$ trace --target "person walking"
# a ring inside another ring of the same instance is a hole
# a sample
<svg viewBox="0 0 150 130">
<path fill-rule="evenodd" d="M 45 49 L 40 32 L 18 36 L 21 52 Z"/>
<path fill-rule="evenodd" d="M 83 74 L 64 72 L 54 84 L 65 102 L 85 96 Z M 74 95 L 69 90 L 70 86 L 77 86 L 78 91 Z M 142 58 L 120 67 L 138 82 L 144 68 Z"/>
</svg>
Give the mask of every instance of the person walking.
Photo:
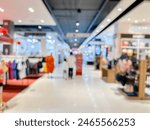
<svg viewBox="0 0 150 130">
<path fill-rule="evenodd" d="M 68 61 L 68 65 L 69 69 L 68 72 L 69 78 L 73 79 L 71 78 L 73 78 L 73 74 L 76 60 L 75 57 L 74 57 L 72 52 L 71 51 L 70 55 L 67 60 Z"/>
<path fill-rule="evenodd" d="M 63 64 L 63 78 L 67 80 L 68 76 L 67 71 L 68 73 L 68 64 L 66 59 L 65 57 Z"/>
</svg>

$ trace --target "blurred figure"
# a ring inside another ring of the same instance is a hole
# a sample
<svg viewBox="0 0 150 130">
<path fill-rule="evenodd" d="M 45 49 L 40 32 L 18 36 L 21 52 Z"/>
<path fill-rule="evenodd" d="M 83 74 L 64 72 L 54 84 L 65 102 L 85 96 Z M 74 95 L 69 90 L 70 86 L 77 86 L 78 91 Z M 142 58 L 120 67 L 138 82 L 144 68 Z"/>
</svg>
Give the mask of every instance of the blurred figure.
<svg viewBox="0 0 150 130">
<path fill-rule="evenodd" d="M 68 61 L 68 65 L 69 69 L 68 72 L 69 78 L 73 79 L 71 78 L 73 78 L 73 73 L 75 65 L 76 66 L 75 62 L 76 62 L 75 56 L 74 58 L 72 51 L 70 54 L 70 55 L 67 60 Z"/>
<path fill-rule="evenodd" d="M 67 80 L 68 76 L 68 64 L 66 59 L 64 59 L 63 66 L 63 78 Z"/>
</svg>

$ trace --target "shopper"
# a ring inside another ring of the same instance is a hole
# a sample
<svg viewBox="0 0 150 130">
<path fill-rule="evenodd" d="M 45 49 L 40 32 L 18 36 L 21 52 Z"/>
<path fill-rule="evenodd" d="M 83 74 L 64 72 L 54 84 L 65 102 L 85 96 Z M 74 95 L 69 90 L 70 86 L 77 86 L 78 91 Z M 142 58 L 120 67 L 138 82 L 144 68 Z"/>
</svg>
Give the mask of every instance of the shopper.
<svg viewBox="0 0 150 130">
<path fill-rule="evenodd" d="M 71 78 L 72 80 L 73 76 L 74 68 L 76 64 L 75 65 L 76 60 L 75 57 L 74 57 L 72 52 L 71 51 L 70 55 L 67 60 L 68 61 L 68 65 L 69 69 L 68 72 L 69 78 Z"/>
<path fill-rule="evenodd" d="M 63 78 L 67 80 L 68 76 L 67 71 L 68 73 L 68 64 L 66 59 L 64 59 L 63 66 Z"/>
</svg>

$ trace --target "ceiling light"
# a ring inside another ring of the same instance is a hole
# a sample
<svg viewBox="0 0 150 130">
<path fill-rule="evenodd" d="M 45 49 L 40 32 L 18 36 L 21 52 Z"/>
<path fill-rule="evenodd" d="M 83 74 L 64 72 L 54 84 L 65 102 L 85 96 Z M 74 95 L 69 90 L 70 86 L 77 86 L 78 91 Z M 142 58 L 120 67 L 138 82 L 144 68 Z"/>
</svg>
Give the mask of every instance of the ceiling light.
<svg viewBox="0 0 150 130">
<path fill-rule="evenodd" d="M 0 12 L 4 12 L 4 9 L 2 8 L 0 8 Z"/>
<path fill-rule="evenodd" d="M 41 27 L 39 24 L 38 29 L 42 29 L 42 25 Z"/>
<path fill-rule="evenodd" d="M 134 23 L 138 23 L 138 20 L 135 20 Z"/>
<path fill-rule="evenodd" d="M 77 43 L 74 43 L 74 46 L 77 46 Z"/>
<path fill-rule="evenodd" d="M 77 39 L 74 39 L 74 41 L 77 41 Z"/>
<path fill-rule="evenodd" d="M 80 24 L 78 20 L 76 23 L 76 26 L 79 26 Z"/>
<path fill-rule="evenodd" d="M 45 22 L 42 18 L 41 21 L 41 23 L 44 23 Z"/>
<path fill-rule="evenodd" d="M 128 21 L 131 21 L 131 18 L 128 18 Z"/>
<path fill-rule="evenodd" d="M 122 11 L 122 8 L 120 8 L 116 9 L 120 12 Z"/>
<path fill-rule="evenodd" d="M 102 25 L 99 27 L 103 28 L 105 26 Z"/>
<path fill-rule="evenodd" d="M 80 31 L 78 30 L 77 28 L 75 31 L 76 33 Z"/>
<path fill-rule="evenodd" d="M 28 10 L 32 13 L 34 13 L 35 12 L 33 8 L 28 8 Z"/>
<path fill-rule="evenodd" d="M 22 20 L 18 20 L 19 23 L 22 23 Z"/>
<path fill-rule="evenodd" d="M 99 30 L 96 30 L 97 33 L 99 33 Z"/>
<path fill-rule="evenodd" d="M 143 19 L 141 20 L 144 22 L 147 20 Z"/>
<path fill-rule="evenodd" d="M 111 20 L 112 19 L 107 19 L 107 22 L 110 22 Z"/>
</svg>

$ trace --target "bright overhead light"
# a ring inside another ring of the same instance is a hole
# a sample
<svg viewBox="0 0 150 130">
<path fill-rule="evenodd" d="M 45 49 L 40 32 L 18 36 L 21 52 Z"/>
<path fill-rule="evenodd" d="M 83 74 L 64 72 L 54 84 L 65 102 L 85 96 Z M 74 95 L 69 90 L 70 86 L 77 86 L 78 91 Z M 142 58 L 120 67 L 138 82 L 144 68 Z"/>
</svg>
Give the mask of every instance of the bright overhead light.
<svg viewBox="0 0 150 130">
<path fill-rule="evenodd" d="M 120 12 L 124 9 L 121 8 L 116 9 Z"/>
<path fill-rule="evenodd" d="M 97 33 L 99 33 L 99 30 L 96 30 Z"/>
<path fill-rule="evenodd" d="M 147 21 L 145 20 L 147 19 L 142 19 L 143 22 Z"/>
<path fill-rule="evenodd" d="M 42 18 L 41 21 L 41 23 L 44 23 L 45 22 Z"/>
<path fill-rule="evenodd" d="M 77 46 L 77 43 L 74 43 L 74 46 Z"/>
<path fill-rule="evenodd" d="M 32 13 L 36 12 L 35 11 L 34 9 L 30 7 L 30 8 L 27 9 Z"/>
<path fill-rule="evenodd" d="M 2 8 L 0 8 L 0 12 L 4 12 L 4 9 Z"/>
<path fill-rule="evenodd" d="M 19 23 L 22 23 L 22 20 L 18 20 Z"/>
<path fill-rule="evenodd" d="M 134 23 L 138 23 L 138 20 L 135 20 Z"/>
<path fill-rule="evenodd" d="M 76 23 L 76 26 L 79 26 L 80 24 L 78 20 Z"/>
<path fill-rule="evenodd" d="M 111 20 L 112 19 L 107 19 L 107 22 L 110 22 Z"/>
<path fill-rule="evenodd" d="M 42 29 L 42 25 L 41 27 L 39 24 L 38 29 Z"/>
<path fill-rule="evenodd" d="M 99 27 L 103 28 L 105 26 L 102 25 Z"/>
<path fill-rule="evenodd" d="M 74 39 L 74 41 L 77 41 L 77 39 Z"/>
<path fill-rule="evenodd" d="M 131 21 L 131 18 L 128 18 L 128 21 Z"/>
<path fill-rule="evenodd" d="M 78 30 L 77 28 L 75 31 L 76 33 L 80 31 Z"/>
</svg>

